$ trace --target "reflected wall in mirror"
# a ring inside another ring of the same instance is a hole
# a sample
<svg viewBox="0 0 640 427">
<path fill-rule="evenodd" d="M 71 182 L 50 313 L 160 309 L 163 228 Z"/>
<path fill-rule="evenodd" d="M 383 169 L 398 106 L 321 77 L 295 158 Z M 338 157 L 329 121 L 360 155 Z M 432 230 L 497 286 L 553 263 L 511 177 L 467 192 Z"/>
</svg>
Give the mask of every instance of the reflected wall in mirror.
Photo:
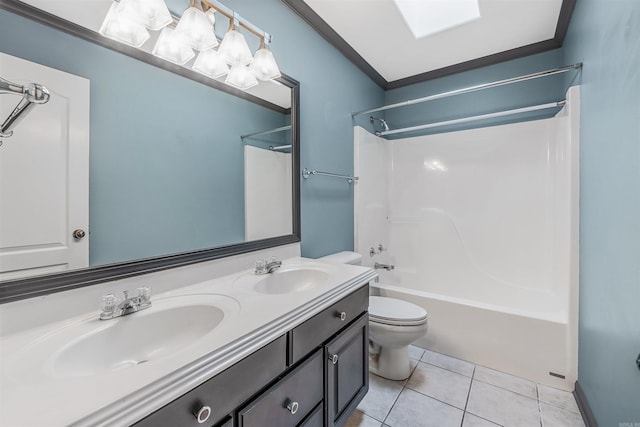
<svg viewBox="0 0 640 427">
<path fill-rule="evenodd" d="M 51 101 L 34 107 L 0 146 L 1 209 L 0 216 L 0 280 L 9 280 L 79 268 L 126 262 L 130 272 L 133 260 L 163 257 L 169 267 L 171 255 L 201 251 L 197 259 L 207 259 L 206 250 L 224 247 L 211 253 L 212 258 L 299 240 L 297 125 L 297 82 L 285 76 L 274 82 L 263 82 L 246 94 L 191 71 L 192 61 L 182 68 L 100 36 L 97 31 L 111 0 L 28 1 L 36 8 L 22 2 L 4 0 L 0 2 L 0 77 L 19 84 L 36 82 L 50 89 Z M 0 122 L 10 113 L 18 98 L 0 93 Z M 42 13 L 41 9 L 74 22 L 68 22 Z"/>
</svg>

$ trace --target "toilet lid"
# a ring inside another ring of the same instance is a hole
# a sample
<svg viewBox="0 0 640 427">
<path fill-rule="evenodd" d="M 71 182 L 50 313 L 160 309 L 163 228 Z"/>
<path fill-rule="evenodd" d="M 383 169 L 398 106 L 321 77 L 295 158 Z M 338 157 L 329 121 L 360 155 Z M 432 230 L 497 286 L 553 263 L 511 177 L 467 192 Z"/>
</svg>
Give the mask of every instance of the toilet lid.
<svg viewBox="0 0 640 427">
<path fill-rule="evenodd" d="M 409 326 L 416 325 L 420 325 L 425 323 L 427 319 L 427 312 L 421 307 L 403 300 L 387 297 L 369 296 L 369 316 L 370 320 L 380 323 L 391 325 Z"/>
</svg>

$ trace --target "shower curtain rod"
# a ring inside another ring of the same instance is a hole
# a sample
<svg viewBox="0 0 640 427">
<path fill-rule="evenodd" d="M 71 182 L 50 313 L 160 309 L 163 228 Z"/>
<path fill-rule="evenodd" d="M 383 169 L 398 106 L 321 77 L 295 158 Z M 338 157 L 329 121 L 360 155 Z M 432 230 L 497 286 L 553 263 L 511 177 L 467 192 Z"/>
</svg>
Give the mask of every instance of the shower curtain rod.
<svg viewBox="0 0 640 427">
<path fill-rule="evenodd" d="M 544 71 L 521 76 L 493 82 L 436 94 L 424 97 L 387 105 L 372 109 L 352 113 L 352 117 L 362 114 L 366 114 L 381 111 L 417 104 L 430 101 L 482 90 L 520 82 L 539 78 L 566 72 L 582 68 L 582 63 L 578 63 L 567 66 L 551 69 Z"/>
<path fill-rule="evenodd" d="M 383 136 L 420 130 L 468 122 L 499 117 L 516 114 L 553 108 L 558 107 L 562 107 L 566 104 L 566 100 L 562 100 L 560 101 L 515 109 L 492 113 L 469 117 L 421 125 L 380 132 L 375 132 L 376 136 Z"/>
<path fill-rule="evenodd" d="M 279 132 L 291 129 L 291 125 L 286 125 L 288 126 L 285 126 L 269 130 L 243 135 L 241 136 L 241 140 L 242 139 L 263 135 Z"/>
</svg>

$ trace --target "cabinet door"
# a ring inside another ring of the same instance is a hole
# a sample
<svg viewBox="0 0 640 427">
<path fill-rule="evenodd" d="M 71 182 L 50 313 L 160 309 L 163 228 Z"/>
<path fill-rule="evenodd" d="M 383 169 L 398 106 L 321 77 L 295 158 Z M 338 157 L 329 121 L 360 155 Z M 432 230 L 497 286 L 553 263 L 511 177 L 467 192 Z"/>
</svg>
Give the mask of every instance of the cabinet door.
<svg viewBox="0 0 640 427">
<path fill-rule="evenodd" d="M 328 426 L 342 426 L 364 396 L 368 390 L 368 313 L 364 313 L 358 320 L 325 346 L 326 379 L 325 384 L 326 419 Z"/>
</svg>

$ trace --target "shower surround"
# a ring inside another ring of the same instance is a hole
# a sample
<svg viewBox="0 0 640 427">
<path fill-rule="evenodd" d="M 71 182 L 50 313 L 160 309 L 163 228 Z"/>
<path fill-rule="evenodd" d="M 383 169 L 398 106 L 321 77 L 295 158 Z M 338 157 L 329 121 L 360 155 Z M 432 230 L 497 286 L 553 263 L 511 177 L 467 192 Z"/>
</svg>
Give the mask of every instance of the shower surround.
<svg viewBox="0 0 640 427">
<path fill-rule="evenodd" d="M 554 118 L 395 140 L 385 140 L 355 127 L 355 175 L 360 177 L 355 188 L 355 247 L 370 267 L 375 262 L 396 265 L 394 271 L 380 271 L 380 281 L 374 289 L 378 294 L 404 299 L 422 306 L 428 311 L 429 331 L 422 344 L 430 349 L 565 390 L 573 390 L 577 375 L 579 152 L 579 88 L 573 87 L 567 92 L 567 104 Z M 370 257 L 371 247 L 377 253 Z"/>
</svg>

